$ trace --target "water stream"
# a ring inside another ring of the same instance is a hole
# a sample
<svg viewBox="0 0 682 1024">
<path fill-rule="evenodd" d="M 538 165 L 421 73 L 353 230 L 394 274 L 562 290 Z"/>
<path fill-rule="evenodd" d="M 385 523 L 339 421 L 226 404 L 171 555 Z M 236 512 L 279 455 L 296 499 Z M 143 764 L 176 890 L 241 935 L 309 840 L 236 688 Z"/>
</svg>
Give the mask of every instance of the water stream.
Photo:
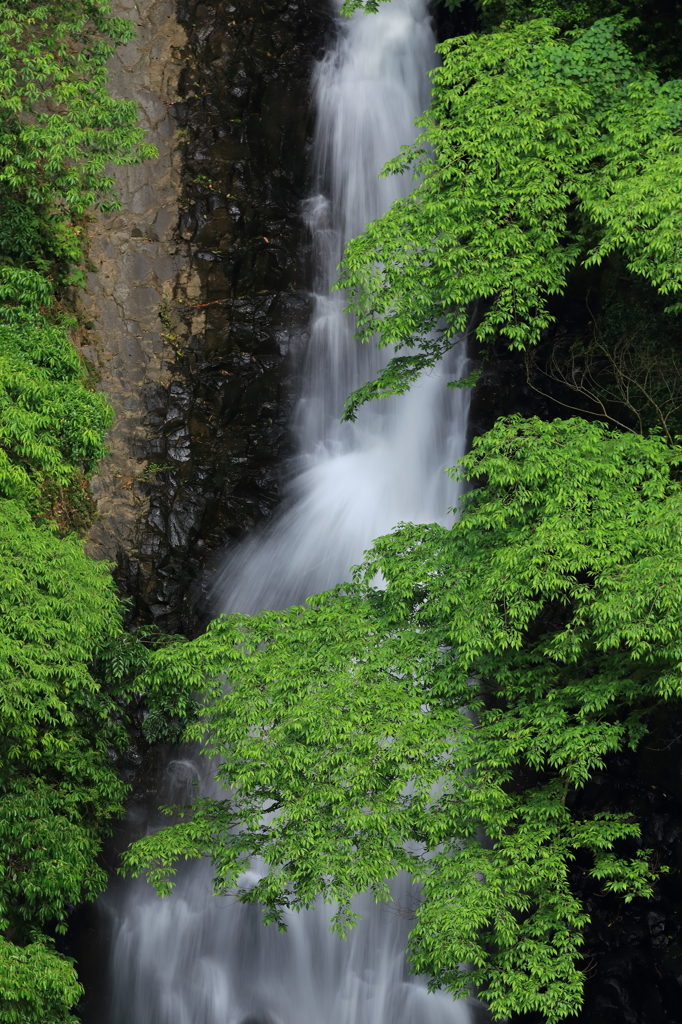
<svg viewBox="0 0 682 1024">
<path fill-rule="evenodd" d="M 316 192 L 304 210 L 313 236 L 317 271 L 315 306 L 308 344 L 298 354 L 303 385 L 294 423 L 299 453 L 290 467 L 287 494 L 270 528 L 246 541 L 226 562 L 215 587 L 217 610 L 253 612 L 262 607 L 284 607 L 344 579 L 374 538 L 403 520 L 444 522 L 458 495 L 443 471 L 463 452 L 466 421 L 466 394 L 446 390 L 444 381 L 456 372 L 464 357 L 453 353 L 451 366 L 424 378 L 408 396 L 366 406 L 355 425 L 339 425 L 344 397 L 378 369 L 382 355 L 353 341 L 353 323 L 343 315 L 343 297 L 329 294 L 345 240 L 358 233 L 410 185 L 403 178 L 377 179 L 380 168 L 415 136 L 414 119 L 429 102 L 428 70 L 434 63 L 434 38 L 425 0 L 393 0 L 372 16 L 358 15 L 339 26 L 338 35 L 314 73 L 317 120 L 315 147 Z M 161 902 L 143 882 L 128 883 L 103 899 L 113 933 L 109 1024 L 468 1024 L 471 1010 L 442 993 L 428 995 L 424 981 L 410 976 L 404 963 L 410 900 L 408 881 L 396 880 L 394 905 L 374 906 L 366 895 L 357 900 L 364 920 L 345 943 L 329 933 L 330 907 L 292 916 L 287 935 L 262 926 L 259 910 L 212 897 L 210 864 L 184 866 L 174 896 Z"/>
<path fill-rule="evenodd" d="M 430 85 L 427 72 L 435 64 L 435 40 L 424 0 L 392 0 L 371 17 L 360 13 L 340 27 L 337 40 L 316 69 L 314 85 L 317 121 L 314 155 L 317 192 L 307 203 L 305 212 L 313 238 L 316 271 L 315 304 L 308 344 L 299 355 L 303 385 L 294 423 L 298 450 L 285 499 L 270 528 L 241 545 L 225 564 L 217 583 L 219 611 L 250 611 L 296 603 L 347 578 L 349 569 L 376 537 L 391 530 L 400 521 L 447 521 L 447 512 L 458 496 L 443 470 L 462 454 L 467 414 L 467 393 L 448 391 L 444 381 L 458 375 L 465 353 L 454 350 L 448 366 L 423 378 L 408 395 L 363 406 L 356 424 L 339 423 L 345 400 L 352 390 L 373 377 L 389 355 L 353 340 L 353 319 L 343 313 L 344 296 L 330 291 L 345 244 L 410 188 L 409 176 L 377 177 L 384 164 L 415 136 L 414 120 L 429 103 Z"/>
</svg>

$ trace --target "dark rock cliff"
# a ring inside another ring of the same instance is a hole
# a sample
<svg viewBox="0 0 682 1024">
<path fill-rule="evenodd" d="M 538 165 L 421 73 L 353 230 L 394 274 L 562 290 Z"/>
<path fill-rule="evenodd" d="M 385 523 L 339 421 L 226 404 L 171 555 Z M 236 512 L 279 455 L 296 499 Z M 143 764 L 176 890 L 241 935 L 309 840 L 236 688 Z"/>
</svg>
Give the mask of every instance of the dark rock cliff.
<svg viewBox="0 0 682 1024">
<path fill-rule="evenodd" d="M 143 383 L 145 440 L 137 443 L 138 455 L 147 469 L 129 485 L 144 500 L 146 511 L 133 543 L 118 546 L 116 575 L 123 594 L 131 598 L 131 619 L 156 622 L 163 630 L 194 633 L 208 612 L 202 573 L 206 558 L 270 514 L 277 500 L 279 466 L 288 449 L 287 424 L 293 385 L 287 374 L 287 355 L 292 336 L 304 334 L 308 321 L 306 238 L 299 207 L 308 187 L 307 160 L 311 129 L 310 86 L 312 68 L 330 28 L 330 7 L 325 0 L 308 3 L 236 0 L 230 3 L 180 5 L 178 19 L 187 34 L 175 113 L 185 159 L 176 241 L 185 261 L 170 294 L 159 305 L 160 332 L 166 347 L 165 378 Z"/>
<path fill-rule="evenodd" d="M 305 336 L 310 313 L 308 240 L 300 214 L 308 189 L 312 69 L 333 26 L 329 0 L 234 0 L 212 4 L 181 3 L 176 12 L 166 0 L 151 0 L 137 12 L 141 44 L 119 76 L 122 94 L 131 94 L 126 75 L 133 75 L 147 105 L 169 107 L 168 96 L 179 96 L 158 140 L 161 157 L 157 167 L 143 166 L 121 190 L 130 207 L 94 226 L 93 255 L 100 269 L 83 301 L 93 318 L 85 352 L 117 408 L 117 421 L 111 436 L 111 455 L 93 489 L 101 511 L 89 538 L 91 554 L 117 560 L 115 574 L 123 595 L 130 599 L 130 622 L 153 621 L 164 630 L 195 634 L 207 617 L 205 570 L 213 555 L 269 515 L 277 502 L 279 467 L 289 451 L 287 424 L 296 386 L 287 357 L 291 340 Z M 168 782 L 169 749 L 159 743 L 149 748 L 140 735 L 119 765 L 133 789 L 126 820 L 116 823 L 103 857 L 115 890 L 118 852 L 153 819 Z M 78 1012 L 93 1024 L 106 1016 L 108 939 L 107 915 L 88 903 L 76 910 L 62 950 L 76 957 L 87 993 Z M 172 48 L 173 60 L 184 64 L 176 84 L 162 93 L 153 61 L 166 64 Z M 179 197 L 170 180 L 177 166 L 181 182 Z M 120 0 L 121 13 L 136 15 Z"/>
</svg>

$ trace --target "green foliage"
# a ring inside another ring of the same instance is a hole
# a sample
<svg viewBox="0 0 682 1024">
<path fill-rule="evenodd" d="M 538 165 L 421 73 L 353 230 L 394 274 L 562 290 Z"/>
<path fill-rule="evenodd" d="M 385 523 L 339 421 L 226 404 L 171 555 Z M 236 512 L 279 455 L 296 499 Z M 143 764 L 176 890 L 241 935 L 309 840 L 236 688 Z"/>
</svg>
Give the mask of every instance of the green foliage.
<svg viewBox="0 0 682 1024">
<path fill-rule="evenodd" d="M 678 0 L 467 0 L 436 0 L 452 13 L 467 7 L 475 13 L 482 29 L 489 32 L 538 18 L 546 18 L 563 31 L 585 28 L 600 18 L 619 17 L 625 21 L 625 38 L 632 50 L 641 55 L 666 78 L 679 77 L 682 72 L 680 49 L 682 42 L 682 2 Z M 341 12 L 349 16 L 357 10 L 375 14 L 384 0 L 345 0 Z"/>
<path fill-rule="evenodd" d="M 49 940 L 42 939 L 21 948 L 0 938 L 0 1019 L 7 1024 L 26 1024 L 37 1020 L 42 1024 L 77 1024 L 77 1019 L 69 1013 L 69 1008 L 77 1002 L 83 990 L 78 980 L 72 961 L 58 954 L 50 947 Z"/>
<path fill-rule="evenodd" d="M 0 495 L 35 504 L 42 486 L 48 482 L 57 487 L 68 487 L 82 471 L 89 476 L 106 453 L 103 438 L 113 419 L 113 411 L 103 396 L 84 388 L 85 370 L 64 326 L 48 322 L 42 317 L 25 315 L 22 321 L 9 325 L 0 323 Z"/>
<path fill-rule="evenodd" d="M 14 939 L 25 940 L 47 924 L 65 932 L 68 906 L 96 896 L 106 886 L 106 872 L 96 863 L 108 820 L 121 811 L 126 790 L 110 757 L 110 747 L 125 749 L 129 741 L 129 706 L 141 688 L 136 681 L 151 649 L 166 648 L 178 639 L 147 629 L 137 636 L 123 633 L 118 597 L 107 565 L 85 557 L 82 541 L 72 535 L 59 539 L 50 526 L 38 526 L 17 502 L 0 499 L 0 704 L 0 931 L 12 927 Z M 148 731 L 155 738 L 175 739 L 188 724 L 177 716 L 192 709 L 192 699 L 184 695 L 181 708 L 167 691 L 151 702 Z"/>
<path fill-rule="evenodd" d="M 118 599 L 106 564 L 85 557 L 82 542 L 73 536 L 59 539 L 49 526 L 37 526 L 17 502 L 0 500 L 0 693 L 0 931 L 11 926 L 17 939 L 29 938 L 35 929 L 52 922 L 59 932 L 65 930 L 66 905 L 95 895 L 103 889 L 107 875 L 96 863 L 105 821 L 120 810 L 125 789 L 108 755 L 110 703 L 87 668 L 96 651 L 121 629 Z"/>
<path fill-rule="evenodd" d="M 434 365 L 468 328 L 473 309 L 477 311 L 477 336 L 485 345 L 500 337 L 513 348 L 535 346 L 554 321 L 548 300 L 565 292 L 568 275 L 576 266 L 592 267 L 617 254 L 630 273 L 640 277 L 676 306 L 682 287 L 682 267 L 677 240 L 682 229 L 682 136 L 682 82 L 661 83 L 636 60 L 622 41 L 619 21 L 607 18 L 566 38 L 545 18 L 487 35 L 458 37 L 440 45 L 444 65 L 433 73 L 434 88 L 431 109 L 418 121 L 424 130 L 416 143 L 387 165 L 385 175 L 413 169 L 418 181 L 415 190 L 348 244 L 338 286 L 347 289 L 360 340 L 409 351 L 391 360 L 385 372 L 349 398 L 344 418 L 354 419 L 359 405 L 371 398 L 404 392 L 423 369 Z"/>
<path fill-rule="evenodd" d="M 645 731 L 647 713 L 660 701 L 682 693 L 682 487 L 674 478 L 682 450 L 578 419 L 548 423 L 511 417 L 477 440 L 460 467 L 465 479 L 482 484 L 463 498 L 461 516 L 452 528 L 404 524 L 376 542 L 350 583 L 286 611 L 219 618 L 201 638 L 149 656 L 149 688 L 204 692 L 204 712 L 190 733 L 221 761 L 216 775 L 226 788 L 224 800 L 198 800 L 186 819 L 135 844 L 124 857 L 128 871 L 147 874 L 162 895 L 171 890 L 177 859 L 210 856 L 216 870 L 215 890 L 265 904 L 267 920 L 282 922 L 283 909 L 309 907 L 319 894 L 340 904 L 333 924 L 342 933 L 353 923 L 351 896 L 368 886 L 381 898 L 388 878 L 403 868 L 423 887 L 409 949 L 413 968 L 458 997 L 477 987 L 498 1020 L 514 1012 L 539 1011 L 550 1024 L 578 1011 L 584 981 L 579 962 L 586 913 L 571 889 L 569 872 L 578 854 L 591 875 L 625 900 L 650 895 L 654 875 L 633 818 L 604 812 L 586 820 L 572 814 L 573 796 L 610 753 L 637 744 Z M 255 885 L 240 889 L 239 877 L 252 857 L 262 858 L 267 872 Z"/>
<path fill-rule="evenodd" d="M 587 27 L 599 18 L 620 16 L 625 22 L 625 38 L 631 49 L 640 55 L 664 77 L 679 77 L 682 72 L 679 49 L 682 42 L 682 3 L 678 0 L 484 0 L 478 5 L 482 27 L 491 32 L 500 27 L 541 17 L 547 18 L 564 31 Z"/>
<path fill-rule="evenodd" d="M 114 702 L 92 676 L 87 666 L 99 648 L 122 630 L 118 599 L 107 565 L 85 557 L 82 541 L 71 534 L 60 539 L 52 525 L 39 525 L 30 513 L 51 513 L 46 503 L 53 489 L 81 488 L 83 470 L 89 473 L 104 454 L 103 437 L 112 415 L 104 398 L 85 389 L 83 368 L 63 326 L 36 315 L 16 316 L 12 324 L 0 324 L 0 701 L 0 931 L 14 942 L 0 940 L 0 1018 L 24 1023 L 71 1022 L 68 1008 L 81 993 L 73 966 L 46 945 L 39 929 L 46 927 L 65 932 L 68 907 L 103 891 L 107 873 L 96 863 L 109 818 L 120 813 L 126 789 L 109 757 L 109 743 L 118 738 Z"/>
<path fill-rule="evenodd" d="M 118 633 L 99 650 L 93 666 L 94 675 L 112 696 L 119 708 L 119 743 L 125 745 L 128 739 L 127 729 L 139 711 L 142 716 L 138 726 L 149 743 L 160 742 L 179 744 L 183 740 L 188 728 L 197 718 L 200 705 L 195 694 L 188 691 L 184 681 L 175 686 L 149 691 L 145 688 L 144 677 L 152 651 L 164 650 L 184 641 L 185 636 L 162 633 L 155 625 L 137 627 L 134 631 Z"/>
<path fill-rule="evenodd" d="M 15 0 L 1 0 L 0 5 L 0 211 L 0 298 L 23 302 L 45 303 L 56 286 L 82 282 L 72 267 L 82 262 L 81 218 L 92 205 L 107 211 L 118 208 L 109 165 L 132 163 L 157 155 L 155 148 L 142 143 L 144 132 L 139 125 L 136 103 L 114 99 L 107 91 L 107 62 L 117 46 L 133 38 L 134 26 L 126 19 L 112 17 L 110 4 L 101 0 L 59 0 L 44 4 Z"/>
<path fill-rule="evenodd" d="M 89 560 L 70 528 L 85 528 L 92 513 L 84 485 L 105 453 L 104 436 L 114 417 L 104 397 L 85 388 L 85 370 L 68 336 L 74 318 L 46 314 L 56 295 L 63 301 L 66 287 L 81 284 L 87 214 L 91 206 L 108 212 L 118 208 L 110 165 L 135 163 L 157 153 L 144 143 L 135 103 L 113 99 L 107 91 L 107 62 L 117 46 L 134 37 L 133 23 L 111 15 L 111 5 L 101 0 L 0 1 L 0 934 L 0 1019 L 23 1024 L 66 1024 L 81 992 L 73 964 L 53 949 L 41 930 L 65 932 L 69 907 L 102 891 L 107 875 L 96 861 L 111 817 L 120 813 L 127 788 L 121 781 L 110 753 L 127 742 L 127 697 L 117 690 L 118 679 L 94 675 L 89 665 L 123 633 L 120 608 L 108 565 Z"/>
</svg>

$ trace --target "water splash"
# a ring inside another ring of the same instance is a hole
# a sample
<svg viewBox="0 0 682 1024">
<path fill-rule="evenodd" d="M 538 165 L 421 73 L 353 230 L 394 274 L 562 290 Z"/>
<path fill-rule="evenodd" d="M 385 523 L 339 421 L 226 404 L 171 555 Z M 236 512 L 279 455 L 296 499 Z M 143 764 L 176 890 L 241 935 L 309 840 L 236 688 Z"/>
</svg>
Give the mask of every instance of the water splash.
<svg viewBox="0 0 682 1024">
<path fill-rule="evenodd" d="M 403 178 L 377 179 L 383 164 L 415 137 L 414 119 L 429 102 L 428 70 L 434 63 L 434 39 L 425 0 L 391 0 L 374 16 L 359 15 L 339 25 L 338 38 L 316 70 L 317 133 L 315 142 L 317 193 L 305 206 L 316 254 L 317 277 L 314 315 L 307 349 L 299 355 L 304 383 L 294 423 L 298 447 L 285 500 L 269 528 L 247 540 L 226 561 L 215 591 L 217 610 L 250 612 L 297 602 L 346 578 L 374 537 L 389 531 L 398 521 L 447 521 L 447 509 L 457 501 L 456 488 L 443 472 L 463 452 L 467 409 L 466 394 L 446 390 L 444 381 L 462 369 L 463 355 L 452 355 L 452 365 L 422 379 L 409 395 L 363 407 L 356 425 L 338 423 L 346 396 L 381 367 L 381 353 L 354 343 L 352 321 L 343 315 L 343 297 L 329 294 L 345 241 L 358 233 L 410 186 Z M 410 900 L 408 880 L 394 881 L 395 905 L 375 906 L 366 894 L 355 902 L 363 921 L 344 943 L 329 932 L 330 907 L 290 916 L 287 935 L 262 926 L 258 909 L 211 896 L 211 866 L 202 864 L 183 867 L 174 896 L 161 902 L 143 882 L 130 882 L 104 899 L 113 934 L 110 1024 L 468 1024 L 471 1010 L 443 993 L 428 995 L 424 981 L 408 975 L 404 954 L 410 922 L 395 909 Z M 192 774 L 189 762 L 175 761 L 169 778 L 176 786 Z"/>
</svg>

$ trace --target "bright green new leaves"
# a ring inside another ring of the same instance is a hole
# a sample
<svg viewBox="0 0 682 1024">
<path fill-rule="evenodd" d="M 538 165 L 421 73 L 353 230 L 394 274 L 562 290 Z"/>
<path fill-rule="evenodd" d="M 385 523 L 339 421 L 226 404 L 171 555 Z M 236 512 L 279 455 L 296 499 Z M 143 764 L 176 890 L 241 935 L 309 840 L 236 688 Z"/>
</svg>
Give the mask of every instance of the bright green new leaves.
<svg viewBox="0 0 682 1024">
<path fill-rule="evenodd" d="M 82 262 L 81 229 L 74 224 L 92 205 L 107 210 L 118 208 L 110 170 L 111 164 L 135 163 L 157 154 L 154 147 L 143 144 L 136 103 L 114 99 L 107 91 L 107 62 L 117 46 L 131 39 L 135 28 L 129 20 L 111 17 L 111 5 L 101 0 L 58 0 L 43 4 L 12 0 L 1 0 L 0 5 L 0 206 L 4 226 L 0 230 L 0 256 L 5 267 L 54 275 L 53 260 L 59 264 L 63 283 L 78 283 L 76 276 L 69 279 L 65 267 Z M 25 302 L 27 286 L 39 284 L 32 278 L 13 290 L 11 298 Z M 6 289 L 12 280 L 0 272 L 0 288 Z"/>
<path fill-rule="evenodd" d="M 83 238 L 88 208 L 117 209 L 110 165 L 134 163 L 156 154 L 153 147 L 143 145 L 136 104 L 113 99 L 107 91 L 107 62 L 117 46 L 134 36 L 132 22 L 111 16 L 111 5 L 101 0 L 52 0 L 48 3 L 0 0 L 0 934 L 0 1019 L 23 1024 L 68 1024 L 70 1007 L 82 992 L 71 962 L 57 954 L 40 934 L 43 928 L 65 932 L 68 907 L 102 892 L 107 877 L 97 860 L 110 817 L 120 813 L 127 788 L 119 778 L 110 753 L 125 737 L 125 699 L 116 694 L 116 678 L 96 679 L 88 667 L 105 648 L 109 650 L 123 631 L 119 603 L 107 565 L 87 559 L 80 540 L 37 524 L 34 515 L 50 514 L 49 503 L 78 488 L 105 454 L 104 437 L 113 415 L 104 397 L 85 388 L 83 366 L 68 336 L 68 318 L 48 320 L 44 312 L 61 288 L 82 282 Z"/>
<path fill-rule="evenodd" d="M 52 728 L 73 725 L 75 713 L 69 702 L 70 698 L 85 699 L 83 695 L 97 689 L 86 665 L 97 649 L 121 628 L 116 596 L 108 565 L 85 557 L 82 541 L 73 535 L 59 540 L 51 527 L 38 527 L 16 502 L 0 499 L 0 563 L 4 567 L 0 581 L 0 713 L 2 717 L 0 763 L 37 755 L 31 751 L 48 750 L 55 743 L 60 750 L 66 749 Z"/>
<path fill-rule="evenodd" d="M 414 654 L 400 633 L 384 636 L 371 606 L 339 594 L 321 598 L 313 613 L 296 608 L 286 612 L 216 620 L 195 644 L 179 646 L 173 656 L 152 655 L 149 676 L 151 688 L 205 689 L 205 673 L 215 678 L 225 670 L 231 680 L 229 697 L 223 698 L 219 683 L 211 687 L 210 750 L 231 749 L 230 764 L 218 773 L 236 787 L 234 806 L 206 803 L 190 822 L 171 829 L 160 846 L 153 837 L 134 849 L 127 863 L 140 865 L 158 854 L 168 863 L 168 851 L 200 853 L 213 848 L 212 835 L 221 837 L 215 848 L 223 888 L 229 889 L 243 868 L 242 857 L 255 846 L 268 863 L 278 865 L 247 897 L 264 901 L 274 919 L 286 905 L 310 905 L 319 892 L 342 902 L 338 926 L 343 927 L 352 894 L 369 886 L 382 893 L 385 877 L 410 864 L 413 856 L 403 849 L 406 822 L 430 801 L 430 793 L 450 761 L 451 737 L 463 718 L 457 708 L 435 706 L 428 715 L 422 708 L 424 696 L 419 687 L 406 688 L 402 671 L 412 671 Z M 436 638 L 425 637 L 421 645 L 431 658 L 438 655 Z M 403 799 L 407 763 L 414 792 Z M 263 810 L 282 811 L 263 827 Z M 231 836 L 230 827 L 239 820 L 246 828 Z M 249 651 L 265 645 L 256 659 Z M 348 657 L 354 660 L 355 670 L 348 672 Z"/>
<path fill-rule="evenodd" d="M 366 13 L 376 13 L 380 2 L 386 2 L 386 0 L 345 0 L 341 8 L 341 15 L 350 16 L 357 10 L 365 10 Z"/>
<path fill-rule="evenodd" d="M 59 487 L 69 486 L 80 472 L 90 475 L 106 453 L 102 438 L 113 420 L 113 412 L 103 395 L 85 389 L 83 381 L 85 371 L 65 328 L 34 314 L 10 325 L 0 324 L 0 495 L 35 504 L 40 486 L 46 482 Z"/>
<path fill-rule="evenodd" d="M 95 749 L 89 749 L 79 728 L 56 727 L 53 746 L 58 743 L 66 749 L 36 755 L 33 761 L 22 768 L 6 765 L 0 776 L 0 863 L 3 869 L 0 884 L 0 911 L 4 927 L 10 926 L 12 938 L 19 943 L 38 934 L 38 929 L 53 926 L 58 933 L 66 933 L 69 907 L 97 896 L 107 887 L 107 873 L 97 862 L 109 819 L 121 814 L 128 787 L 121 782 L 113 764 L 107 763 L 106 750 L 92 734 L 88 739 Z"/>
<path fill-rule="evenodd" d="M 310 600 L 307 607 L 217 619 L 200 639 L 150 654 L 147 682 L 151 689 L 204 693 L 205 709 L 192 734 L 221 759 L 216 774 L 230 796 L 198 801 L 188 818 L 134 845 L 125 857 L 128 870 L 146 873 L 162 894 L 169 891 L 178 858 L 211 856 L 216 872 L 216 891 L 265 904 L 267 919 L 281 922 L 283 909 L 311 906 L 317 894 L 340 903 L 334 924 L 342 933 L 353 921 L 351 895 L 368 886 L 383 897 L 387 878 L 404 868 L 423 886 L 410 942 L 412 966 L 458 997 L 476 987 L 497 1017 L 538 1010 L 550 1024 L 578 1011 L 583 981 L 579 959 L 586 914 L 570 887 L 570 869 L 578 853 L 608 890 L 629 899 L 650 894 L 653 875 L 632 818 L 606 813 L 582 820 L 571 813 L 572 797 L 611 752 L 636 744 L 646 729 L 646 714 L 663 696 L 682 693 L 682 489 L 670 474 L 682 455 L 661 443 L 578 420 L 547 422 L 512 418 L 476 440 L 461 468 L 466 477 L 484 484 L 464 497 L 461 517 L 452 528 L 406 524 L 376 542 L 350 584 Z M 259 881 L 239 878 L 253 856 L 267 868 Z"/>
<path fill-rule="evenodd" d="M 618 20 L 602 20 L 566 39 L 544 18 L 487 35 L 458 37 L 439 45 L 444 65 L 434 71 L 432 106 L 418 122 L 424 130 L 418 141 L 388 165 L 384 173 L 401 173 L 412 167 L 418 180 L 416 188 L 347 246 L 338 286 L 347 288 L 360 339 L 414 352 L 393 359 L 382 377 L 349 397 L 344 418 L 354 419 L 359 405 L 371 398 L 404 391 L 422 368 L 434 365 L 475 319 L 477 337 L 485 343 L 499 337 L 517 349 L 536 344 L 553 319 L 548 299 L 564 292 L 568 274 L 575 266 L 597 264 L 618 251 L 627 265 L 666 295 L 676 296 L 682 288 L 682 265 L 677 240 L 682 229 L 682 135 L 682 83 L 661 84 L 638 64 L 621 40 Z"/>
<path fill-rule="evenodd" d="M 111 17 L 111 5 L 101 0 L 58 0 L 45 5 L 4 0 L 0 5 L 0 181 L 10 193 L 23 193 L 33 206 L 46 205 L 58 200 L 66 210 L 81 214 L 94 204 L 111 207 L 113 182 L 106 168 L 111 163 L 132 163 L 156 154 L 152 147 L 141 145 L 143 131 L 138 123 L 138 111 L 135 102 L 116 100 L 107 92 L 107 61 L 118 46 L 134 37 L 134 27 L 129 20 Z"/>
<path fill-rule="evenodd" d="M 133 632 L 120 632 L 99 650 L 93 666 L 94 675 L 108 691 L 116 695 L 120 722 L 120 744 L 125 748 L 128 742 L 127 728 L 133 716 L 138 716 L 136 725 L 149 743 L 162 742 L 178 745 L 182 742 L 188 725 L 196 719 L 200 706 L 195 694 L 188 691 L 183 680 L 175 687 L 151 692 L 144 690 L 143 678 L 152 651 L 169 647 L 185 640 L 185 636 L 162 633 L 155 625 L 137 627 Z"/>
<path fill-rule="evenodd" d="M 105 454 L 103 437 L 112 413 L 103 397 L 85 389 L 81 362 L 62 325 L 52 324 L 38 314 L 21 316 L 17 310 L 10 324 L 0 324 L 0 930 L 7 931 L 17 945 L 0 939 L 0 1017 L 6 1021 L 70 1023 L 68 1008 L 81 994 L 73 966 L 47 946 L 39 934 L 43 926 L 65 932 L 68 906 L 96 896 L 106 886 L 106 874 L 96 862 L 109 819 L 120 812 L 126 791 L 110 758 L 110 745 L 118 736 L 112 719 L 118 708 L 91 675 L 87 664 L 122 628 L 118 598 L 107 565 L 85 557 L 82 540 L 72 535 L 59 539 L 52 527 L 38 526 L 30 516 L 43 506 L 43 488 L 68 486 Z"/>
<path fill-rule="evenodd" d="M 617 249 L 625 253 L 630 270 L 651 282 L 662 295 L 679 295 L 682 283 L 682 258 L 679 251 L 679 235 L 682 228 L 682 190 L 679 179 L 682 157 L 679 129 L 682 122 L 682 80 L 661 84 L 649 74 L 632 83 L 628 91 L 628 104 L 610 110 L 604 118 L 602 136 L 595 152 L 602 165 L 581 195 L 583 208 L 600 230 L 598 241 L 585 260 L 585 266 L 597 264 Z"/>
<path fill-rule="evenodd" d="M 357 10 L 363 10 L 367 13 L 376 13 L 379 8 L 379 4 L 388 0 L 344 0 L 340 14 L 350 16 Z M 463 0 L 440 0 L 447 9 L 452 11 L 462 6 Z"/>
<path fill-rule="evenodd" d="M 0 1019 L 7 1024 L 25 1024 L 36 1020 L 43 1024 L 77 1024 L 77 1019 L 69 1013 L 69 1009 L 82 995 L 83 989 L 79 982 L 72 962 L 50 948 L 49 940 L 37 941 L 21 948 L 0 938 Z"/>
<path fill-rule="evenodd" d="M 108 756 L 110 700 L 103 697 L 87 666 L 96 651 L 121 629 L 118 599 L 106 564 L 86 558 L 82 541 L 74 537 L 59 539 L 49 527 L 37 527 L 18 503 L 0 499 L 0 816 L 0 931 L 11 925 L 19 938 L 42 925 L 56 922 L 57 930 L 64 930 L 66 905 L 100 892 L 107 878 L 95 860 L 101 846 L 102 826 L 119 811 L 126 790 Z"/>
</svg>

